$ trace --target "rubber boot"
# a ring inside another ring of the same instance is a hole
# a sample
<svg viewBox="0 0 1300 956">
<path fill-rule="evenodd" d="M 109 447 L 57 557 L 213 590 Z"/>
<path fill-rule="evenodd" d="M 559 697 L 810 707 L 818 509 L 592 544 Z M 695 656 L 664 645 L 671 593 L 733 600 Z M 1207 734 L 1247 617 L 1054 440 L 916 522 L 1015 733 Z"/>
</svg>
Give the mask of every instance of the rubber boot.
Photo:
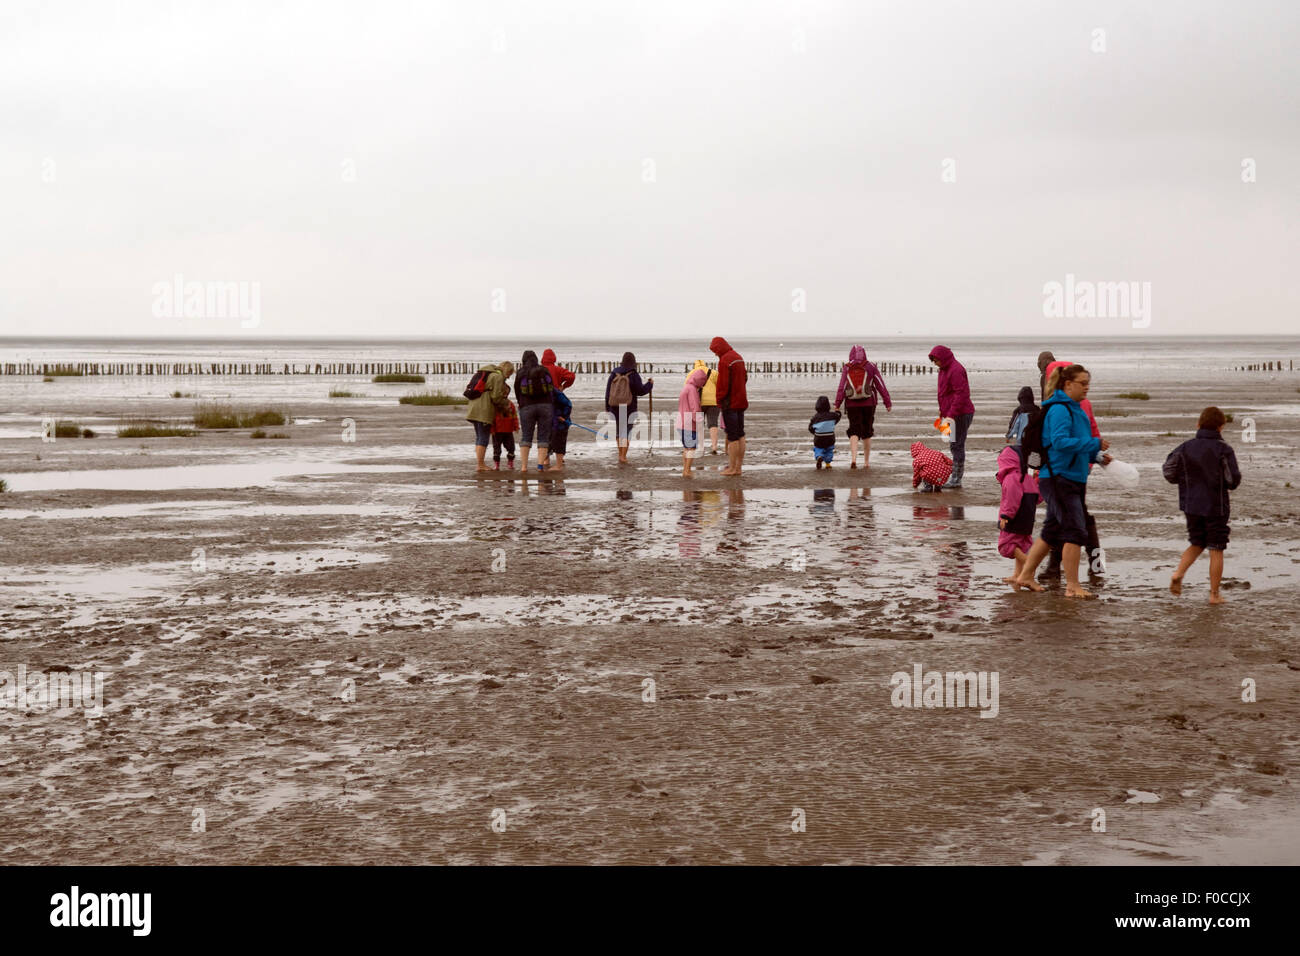
<svg viewBox="0 0 1300 956">
<path fill-rule="evenodd" d="M 957 489 L 962 487 L 962 479 L 964 471 L 964 460 L 953 464 L 953 470 L 949 479 L 942 487 L 949 489 Z"/>
<path fill-rule="evenodd" d="M 1101 554 L 1101 549 L 1095 519 L 1089 512 L 1086 516 L 1086 528 L 1088 537 L 1087 550 L 1089 561 L 1089 575 L 1100 575 L 1105 573 L 1104 565 L 1097 560 Z"/>
</svg>

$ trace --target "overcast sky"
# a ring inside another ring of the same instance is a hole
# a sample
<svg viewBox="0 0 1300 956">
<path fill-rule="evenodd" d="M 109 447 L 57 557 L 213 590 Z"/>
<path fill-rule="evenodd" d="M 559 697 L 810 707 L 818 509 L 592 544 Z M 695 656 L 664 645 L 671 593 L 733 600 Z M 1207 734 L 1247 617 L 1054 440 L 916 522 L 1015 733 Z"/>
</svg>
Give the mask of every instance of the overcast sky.
<svg viewBox="0 0 1300 956">
<path fill-rule="evenodd" d="M 1293 0 L 1212 2 L 773 3 L 705 0 L 480 2 L 3 2 L 0 44 L 0 334 L 207 335 L 597 335 L 1010 334 L 1047 321 L 1065 332 L 1125 335 L 1295 332 L 1300 293 L 1300 5 Z M 1128 318 L 1044 319 L 1045 283 L 1075 281 L 1151 283 L 1151 326 L 1137 330 Z M 157 288 L 180 274 L 186 282 L 258 282 L 259 322 L 250 332 L 235 316 L 156 316 Z"/>
</svg>

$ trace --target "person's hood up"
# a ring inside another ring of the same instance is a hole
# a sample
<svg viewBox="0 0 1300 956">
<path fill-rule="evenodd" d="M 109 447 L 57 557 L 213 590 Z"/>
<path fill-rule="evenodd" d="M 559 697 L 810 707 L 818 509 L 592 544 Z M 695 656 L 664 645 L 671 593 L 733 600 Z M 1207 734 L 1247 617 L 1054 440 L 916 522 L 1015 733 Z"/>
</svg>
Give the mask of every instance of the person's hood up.
<svg viewBox="0 0 1300 956">
<path fill-rule="evenodd" d="M 860 345 L 854 345 L 851 349 L 849 355 L 849 360 L 850 364 L 861 366 L 865 365 L 867 358 L 865 348 Z"/>
<path fill-rule="evenodd" d="M 999 454 L 997 460 L 996 478 L 1000 482 L 1004 481 L 1008 474 L 1013 472 L 1020 473 L 1020 454 L 1016 447 L 1010 445 L 1003 448 Z"/>
<path fill-rule="evenodd" d="M 1037 366 L 1041 372 L 1045 372 L 1049 364 L 1055 361 L 1054 354 L 1050 351 L 1045 350 L 1039 353 L 1037 361 Z"/>
<path fill-rule="evenodd" d="M 718 336 L 713 338 L 710 344 L 710 351 L 720 357 L 733 349 L 724 337 Z"/>
<path fill-rule="evenodd" d="M 707 380 L 708 376 L 708 368 L 697 366 L 692 372 L 687 380 L 687 385 L 698 389 L 703 387 Z"/>
<path fill-rule="evenodd" d="M 695 362 L 694 369 L 704 369 L 708 372 L 708 366 L 706 362 L 702 359 L 696 359 Z"/>
<path fill-rule="evenodd" d="M 929 352 L 929 358 L 938 362 L 941 368 L 948 366 L 954 359 L 953 353 L 948 347 L 941 345 L 937 345 Z"/>
<path fill-rule="evenodd" d="M 1032 412 L 1036 406 L 1035 399 L 1035 390 L 1029 386 L 1024 386 L 1019 390 L 1018 397 L 1019 412 Z"/>
<path fill-rule="evenodd" d="M 816 412 L 821 413 L 828 413 L 830 410 L 830 401 L 828 397 L 824 395 L 817 398 L 815 408 Z"/>
<path fill-rule="evenodd" d="M 552 365 L 557 364 L 557 360 L 555 352 L 552 349 L 548 348 L 544 350 L 541 360 L 543 365 Z"/>
<path fill-rule="evenodd" d="M 913 458 L 917 457 L 921 452 L 927 449 L 927 447 L 922 441 L 915 441 L 910 447 L 911 454 Z"/>
</svg>

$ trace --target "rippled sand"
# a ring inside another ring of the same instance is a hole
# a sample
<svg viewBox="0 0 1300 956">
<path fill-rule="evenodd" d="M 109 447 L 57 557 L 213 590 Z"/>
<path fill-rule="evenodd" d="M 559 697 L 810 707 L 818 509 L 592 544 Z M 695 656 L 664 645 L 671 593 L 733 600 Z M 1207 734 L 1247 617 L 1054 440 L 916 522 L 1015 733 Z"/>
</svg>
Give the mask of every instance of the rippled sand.
<svg viewBox="0 0 1300 956">
<path fill-rule="evenodd" d="M 1300 862 L 1296 793 L 1300 666 L 1293 597 L 1300 554 L 1296 468 L 1295 384 L 1243 376 L 1231 399 L 1190 388 L 1142 404 L 1093 398 L 1136 414 L 1100 420 L 1106 434 L 1146 475 L 1141 489 L 1090 488 L 1109 562 L 1099 601 L 1073 605 L 1055 593 L 1010 595 L 999 582 L 1011 565 L 996 555 L 994 458 L 1008 403 L 981 392 L 964 491 L 913 495 L 906 446 L 929 431 L 931 381 L 902 386 L 893 415 L 881 417 L 871 471 L 813 470 L 803 403 L 765 403 L 750 413 L 752 470 L 741 480 L 720 478 L 715 457 L 688 486 L 675 449 L 636 449 L 628 469 L 576 436 L 565 480 L 519 482 L 517 473 L 475 479 L 458 409 L 320 405 L 286 442 L 250 442 L 245 432 L 188 439 L 64 441 L 0 438 L 0 472 L 18 489 L 0 497 L 0 668 L 102 670 L 104 714 L 0 710 L 0 843 L 9 862 L 903 863 Z M 1177 600 L 1165 590 L 1184 537 L 1174 489 L 1158 479 L 1158 464 L 1211 400 L 1230 408 L 1260 407 L 1254 445 L 1228 429 L 1246 477 L 1235 504 L 1225 608 L 1207 607 L 1204 562 Z M 919 663 L 928 670 L 997 671 L 1000 712 L 892 707 L 890 677 Z M 340 441 L 339 418 L 357 418 L 357 443 Z M 1244 678 L 1256 682 L 1258 702 L 1240 700 Z"/>
</svg>

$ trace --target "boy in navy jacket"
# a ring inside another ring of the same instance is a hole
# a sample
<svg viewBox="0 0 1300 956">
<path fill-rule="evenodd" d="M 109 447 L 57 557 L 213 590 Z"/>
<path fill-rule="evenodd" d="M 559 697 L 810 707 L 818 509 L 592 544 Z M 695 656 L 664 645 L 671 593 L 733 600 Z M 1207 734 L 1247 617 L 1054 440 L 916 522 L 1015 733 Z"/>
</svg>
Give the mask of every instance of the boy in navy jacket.
<svg viewBox="0 0 1300 956">
<path fill-rule="evenodd" d="M 1204 549 L 1210 550 L 1210 604 L 1225 603 L 1219 593 L 1224 561 L 1224 552 L 1229 541 L 1230 491 L 1240 486 L 1241 476 L 1233 449 L 1222 439 L 1221 432 L 1227 418 L 1219 408 L 1212 406 L 1204 409 L 1199 418 L 1196 437 L 1179 445 L 1166 459 L 1162 470 L 1166 480 L 1179 485 L 1179 507 L 1185 514 L 1190 546 L 1184 552 L 1170 583 L 1170 592 L 1181 594 L 1183 576 Z"/>
</svg>

